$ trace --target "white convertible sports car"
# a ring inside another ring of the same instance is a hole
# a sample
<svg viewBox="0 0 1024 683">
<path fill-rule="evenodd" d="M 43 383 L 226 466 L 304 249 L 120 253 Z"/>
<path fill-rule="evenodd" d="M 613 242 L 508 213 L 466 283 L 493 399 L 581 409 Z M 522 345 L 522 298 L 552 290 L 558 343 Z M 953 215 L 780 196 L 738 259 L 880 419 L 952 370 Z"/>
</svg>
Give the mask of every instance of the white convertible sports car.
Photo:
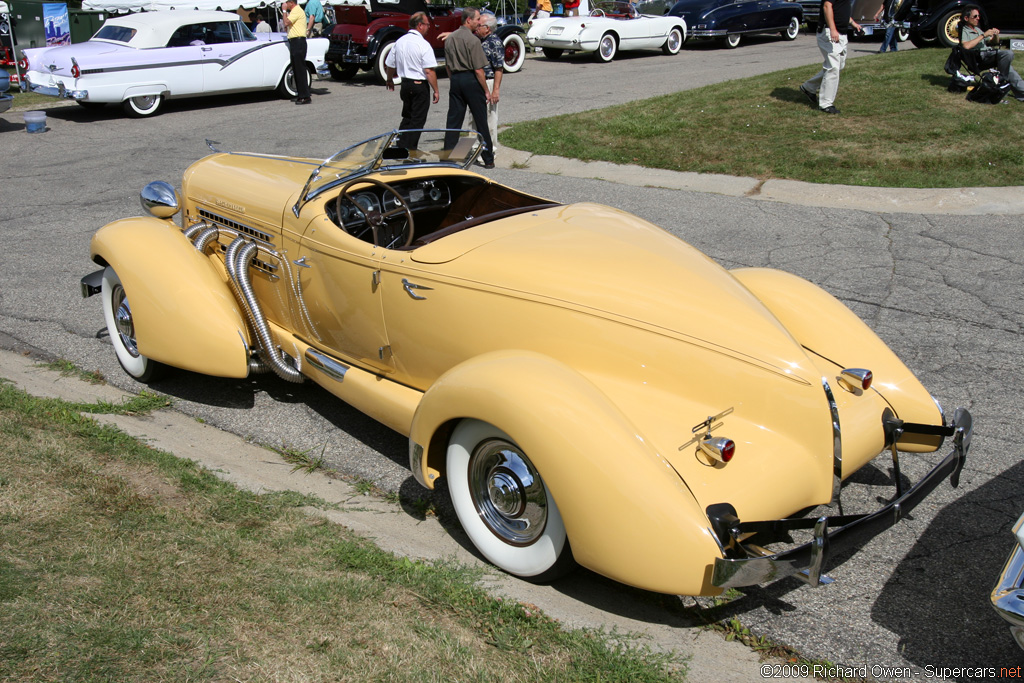
<svg viewBox="0 0 1024 683">
<path fill-rule="evenodd" d="M 588 15 L 533 20 L 527 34 L 527 41 L 532 47 L 541 49 L 548 59 L 557 59 L 566 51 L 593 52 L 596 59 L 601 62 L 610 62 L 619 50 L 650 49 L 661 48 L 665 54 L 677 54 L 686 38 L 687 30 L 685 20 L 679 17 L 641 14 L 632 3 L 617 1 L 593 3 Z"/>
<path fill-rule="evenodd" d="M 41 94 L 72 99 L 84 106 L 122 103 L 127 114 L 136 118 L 157 114 L 166 98 L 277 88 L 282 96 L 292 98 L 297 95 L 285 35 L 280 33 L 254 35 L 235 12 L 174 10 L 111 17 L 88 42 L 65 46 L 23 50 L 29 64 L 26 77 L 30 90 Z M 307 41 L 307 71 L 327 76 L 327 67 L 324 58 L 329 42 L 322 37 Z"/>
</svg>

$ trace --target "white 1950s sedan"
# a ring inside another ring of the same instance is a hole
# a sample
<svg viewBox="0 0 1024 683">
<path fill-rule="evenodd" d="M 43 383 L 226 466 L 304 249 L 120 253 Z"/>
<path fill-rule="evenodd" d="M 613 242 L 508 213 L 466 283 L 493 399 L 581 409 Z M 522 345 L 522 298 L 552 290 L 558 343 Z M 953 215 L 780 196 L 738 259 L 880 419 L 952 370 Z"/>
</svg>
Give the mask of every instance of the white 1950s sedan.
<svg viewBox="0 0 1024 683">
<path fill-rule="evenodd" d="M 283 97 L 293 97 L 297 95 L 285 34 L 275 33 L 254 35 L 235 12 L 176 10 L 150 12 L 110 18 L 89 41 L 73 45 L 25 50 L 29 65 L 26 77 L 31 92 L 74 100 L 84 106 L 122 103 L 127 114 L 136 118 L 157 114 L 166 98 L 277 88 Z M 328 39 L 314 38 L 307 42 L 307 71 L 327 76 L 327 67 L 324 58 L 328 45 Z"/>
</svg>

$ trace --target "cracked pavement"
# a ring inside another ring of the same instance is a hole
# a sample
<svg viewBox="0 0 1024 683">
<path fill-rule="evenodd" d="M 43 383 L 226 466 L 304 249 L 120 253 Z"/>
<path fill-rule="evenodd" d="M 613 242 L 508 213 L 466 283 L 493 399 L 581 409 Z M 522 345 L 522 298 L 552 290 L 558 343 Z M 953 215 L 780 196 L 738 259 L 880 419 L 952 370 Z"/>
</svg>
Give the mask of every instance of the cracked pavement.
<svg viewBox="0 0 1024 683">
<path fill-rule="evenodd" d="M 1009 529 L 1022 511 L 1022 446 L 1010 435 L 1011 423 L 1024 409 L 1021 378 L 1024 260 L 1021 214 L 963 215 L 885 212 L 829 206 L 831 188 L 820 188 L 801 205 L 765 200 L 767 182 L 758 197 L 640 186 L 528 169 L 499 168 L 487 175 L 512 186 L 560 201 L 593 200 L 632 212 L 675 233 L 726 267 L 770 266 L 810 279 L 845 302 L 893 348 L 947 409 L 965 405 L 975 417 L 975 438 L 959 490 L 943 485 L 899 525 L 865 545 L 850 561 L 830 573 L 837 582 L 811 591 L 792 579 L 751 590 L 714 613 L 718 618 L 736 617 L 754 632 L 795 648 L 806 657 L 852 666 L 880 666 L 878 679 L 912 680 L 921 677 L 898 667 L 1017 666 L 1024 658 L 989 605 L 988 594 L 1014 541 Z M 164 179 L 178 186 L 186 165 L 208 153 L 203 138 L 217 140 L 227 149 L 320 156 L 376 133 L 398 121 L 398 97 L 359 79 L 353 83 L 314 82 L 314 106 L 297 109 L 267 93 L 169 103 L 167 113 L 151 120 L 127 120 L 118 110 L 86 111 L 74 106 L 49 109 L 48 133 L 25 136 L 19 113 L 0 115 L 0 132 L 7 148 L 0 169 L 0 232 L 3 236 L 0 329 L 7 347 L 31 347 L 102 373 L 112 385 L 135 392 L 142 388 L 121 372 L 106 339 L 98 300 L 80 298 L 78 280 L 92 270 L 87 245 L 94 231 L 113 219 L 140 214 L 138 192 L 147 181 Z M 417 499 L 425 494 L 408 476 L 406 440 L 310 385 L 294 386 L 268 375 L 246 380 L 222 380 L 182 372 L 156 387 L 172 397 L 179 411 L 259 443 L 304 449 L 324 446 L 332 467 Z M 553 64 L 530 58 L 523 73 L 507 77 L 501 115 L 512 120 L 595 106 L 803 63 L 813 65 L 818 59 L 811 37 L 789 43 L 761 41 L 737 51 L 683 50 L 679 80 L 668 79 L 672 57 L 630 57 L 604 66 L 572 59 Z M 583 573 L 551 587 L 593 609 L 622 614 L 641 601 L 663 606 L 649 620 L 683 644 L 696 622 L 678 605 Z M 891 471 L 885 455 L 858 473 L 843 494 L 849 511 L 876 504 Z M 916 481 L 937 456 L 904 457 L 903 473 Z M 443 126 L 444 104 L 432 108 L 428 126 Z"/>
</svg>

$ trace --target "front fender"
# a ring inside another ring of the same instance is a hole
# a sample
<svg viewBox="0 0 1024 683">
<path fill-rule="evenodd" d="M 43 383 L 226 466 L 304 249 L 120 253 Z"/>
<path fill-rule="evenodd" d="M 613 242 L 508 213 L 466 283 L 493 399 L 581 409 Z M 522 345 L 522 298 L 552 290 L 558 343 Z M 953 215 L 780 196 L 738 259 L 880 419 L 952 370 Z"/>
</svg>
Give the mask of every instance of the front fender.
<svg viewBox="0 0 1024 683">
<path fill-rule="evenodd" d="M 772 312 L 802 346 L 842 367 L 870 368 L 874 376 L 873 386 L 895 410 L 900 419 L 911 422 L 930 424 L 942 424 L 942 416 L 934 400 L 916 377 L 880 338 L 852 311 L 832 295 L 807 280 L 779 270 L 759 268 L 741 268 L 730 272 Z M 934 450 L 938 444 L 934 438 L 922 437 L 918 446 L 901 439 L 904 450 Z"/>
<path fill-rule="evenodd" d="M 208 257 L 199 253 L 173 222 L 147 217 L 138 217 L 115 221 L 100 229 L 91 240 L 91 254 L 94 262 L 112 267 L 117 273 L 129 298 L 140 353 L 154 360 L 176 367 L 208 375 L 239 378 L 247 376 L 250 338 L 243 315 L 221 269 Z"/>
<path fill-rule="evenodd" d="M 439 472 L 443 472 L 448 438 L 436 438 L 461 418 L 474 418 L 489 422 L 512 436 L 536 465 L 559 507 L 577 561 L 584 566 L 620 582 L 660 592 L 675 594 L 712 594 L 719 591 L 710 584 L 710 569 L 721 551 L 710 530 L 708 519 L 679 475 L 607 396 L 576 371 L 544 355 L 520 351 L 505 351 L 482 355 L 450 370 L 425 393 L 414 416 L 410 437 L 412 465 L 418 479 L 433 485 Z"/>
</svg>

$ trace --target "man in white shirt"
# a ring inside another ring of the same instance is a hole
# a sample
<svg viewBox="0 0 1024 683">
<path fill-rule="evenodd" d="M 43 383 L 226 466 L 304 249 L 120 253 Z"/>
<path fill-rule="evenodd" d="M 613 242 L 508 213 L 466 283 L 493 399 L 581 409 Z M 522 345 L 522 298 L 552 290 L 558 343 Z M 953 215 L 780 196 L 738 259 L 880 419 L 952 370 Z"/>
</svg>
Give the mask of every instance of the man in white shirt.
<svg viewBox="0 0 1024 683">
<path fill-rule="evenodd" d="M 403 102 L 402 117 L 399 130 L 422 129 L 425 125 L 431 101 L 430 90 L 433 91 L 432 102 L 436 104 L 440 101 L 436 72 L 437 64 L 433 49 L 425 38 L 430 26 L 427 16 L 423 11 L 414 13 L 409 19 L 409 32 L 401 37 L 385 60 L 387 89 L 393 91 L 395 74 L 401 78 L 400 96 Z M 419 141 L 419 133 L 408 133 L 399 137 L 399 145 L 408 149 L 415 149 Z"/>
</svg>

